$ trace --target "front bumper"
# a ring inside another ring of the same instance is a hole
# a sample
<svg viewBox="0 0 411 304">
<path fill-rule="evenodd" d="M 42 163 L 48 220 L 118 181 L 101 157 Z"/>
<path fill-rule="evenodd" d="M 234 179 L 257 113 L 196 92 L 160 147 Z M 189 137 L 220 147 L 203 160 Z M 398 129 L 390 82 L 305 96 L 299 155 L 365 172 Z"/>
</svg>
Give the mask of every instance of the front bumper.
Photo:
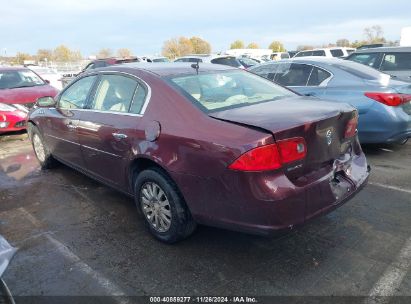
<svg viewBox="0 0 411 304">
<path fill-rule="evenodd" d="M 355 196 L 367 183 L 369 172 L 365 156 L 361 153 L 353 158 L 348 170 L 336 172 L 334 166 L 327 166 L 308 176 L 305 182 L 299 183 L 290 181 L 283 172 L 265 172 L 249 173 L 233 172 L 229 171 L 218 179 L 208 179 L 177 174 L 173 176 L 180 187 L 194 218 L 199 223 L 243 232 L 267 235 L 302 224 L 309 220 L 334 210 Z"/>
<path fill-rule="evenodd" d="M 19 111 L 16 111 L 12 112 L 0 113 L 0 133 L 11 132 L 25 130 L 26 128 L 26 123 L 27 117 L 26 113 L 24 113 Z"/>
</svg>

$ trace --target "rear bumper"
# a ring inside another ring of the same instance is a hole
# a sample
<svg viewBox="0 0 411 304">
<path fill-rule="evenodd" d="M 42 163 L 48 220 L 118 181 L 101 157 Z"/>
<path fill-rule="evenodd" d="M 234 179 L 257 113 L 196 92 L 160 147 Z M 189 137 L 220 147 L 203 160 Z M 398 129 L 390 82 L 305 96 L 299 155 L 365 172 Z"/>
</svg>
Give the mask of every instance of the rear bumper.
<svg viewBox="0 0 411 304">
<path fill-rule="evenodd" d="M 400 107 L 390 107 L 378 104 L 371 107 L 369 111 L 364 114 L 360 114 L 359 119 L 358 133 L 361 144 L 386 143 L 393 143 L 400 142 L 411 137 L 411 116 Z"/>
<path fill-rule="evenodd" d="M 184 186 L 179 188 L 183 194 L 195 220 L 199 223 L 243 232 L 266 235 L 302 224 L 311 219 L 329 212 L 339 207 L 356 195 L 364 186 L 367 182 L 369 173 L 365 156 L 362 154 L 353 158 L 349 171 L 339 175 L 340 182 L 336 185 L 332 180 L 335 176 L 332 166 L 323 168 L 309 177 L 304 183 L 297 184 L 290 181 L 282 172 L 260 173 L 249 173 L 229 172 L 220 179 L 207 179 L 190 176 L 175 176 L 178 184 Z"/>
</svg>

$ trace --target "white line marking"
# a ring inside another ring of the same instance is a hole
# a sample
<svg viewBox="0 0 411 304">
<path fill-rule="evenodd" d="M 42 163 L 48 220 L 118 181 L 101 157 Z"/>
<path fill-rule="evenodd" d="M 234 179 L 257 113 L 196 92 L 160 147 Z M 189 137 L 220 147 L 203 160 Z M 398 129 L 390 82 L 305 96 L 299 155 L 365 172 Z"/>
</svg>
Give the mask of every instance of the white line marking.
<svg viewBox="0 0 411 304">
<path fill-rule="evenodd" d="M 411 265 L 411 237 L 405 243 L 404 247 L 401 250 L 395 261 L 388 266 L 384 273 L 379 280 L 370 291 L 369 296 L 365 302 L 367 304 L 377 304 L 387 303 L 391 300 L 389 297 L 394 295 L 396 291 L 400 286 L 405 276 Z"/>
<path fill-rule="evenodd" d="M 78 266 L 79 270 L 83 272 L 91 277 L 106 291 L 108 296 L 117 296 L 116 298 L 112 298 L 118 303 L 127 304 L 131 302 L 126 298 L 121 298 L 126 296 L 126 294 L 120 287 L 98 272 L 92 269 L 89 265 L 84 262 L 65 245 L 51 236 L 49 233 L 45 233 L 44 237 L 54 245 L 57 249 L 61 255 L 70 260 Z M 30 222 L 37 226 L 42 224 L 29 212 L 23 208 L 18 208 Z"/>
<path fill-rule="evenodd" d="M 411 190 L 399 187 L 387 185 L 379 183 L 371 182 L 369 182 L 370 185 L 379 186 L 377 187 L 387 188 L 387 189 L 399 191 L 411 194 Z"/>
</svg>

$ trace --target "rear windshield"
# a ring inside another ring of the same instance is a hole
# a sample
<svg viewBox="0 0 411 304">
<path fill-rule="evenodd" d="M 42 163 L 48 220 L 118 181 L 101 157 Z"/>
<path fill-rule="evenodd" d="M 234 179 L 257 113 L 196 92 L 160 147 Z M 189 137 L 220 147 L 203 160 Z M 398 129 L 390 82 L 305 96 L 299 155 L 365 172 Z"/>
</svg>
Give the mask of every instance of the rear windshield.
<svg viewBox="0 0 411 304">
<path fill-rule="evenodd" d="M 267 102 L 284 98 L 295 95 L 296 94 L 259 76 L 240 70 L 236 71 L 228 71 L 176 77 L 171 78 L 172 83 L 178 86 L 191 101 L 198 107 L 206 113 L 216 111 L 245 106 L 263 102 Z"/>
<path fill-rule="evenodd" d="M 371 80 L 379 80 L 384 74 L 372 68 L 356 62 L 345 60 L 341 60 L 341 63 L 332 63 L 331 65 L 345 71 L 346 72 L 354 76 L 358 77 L 362 79 Z"/>
</svg>

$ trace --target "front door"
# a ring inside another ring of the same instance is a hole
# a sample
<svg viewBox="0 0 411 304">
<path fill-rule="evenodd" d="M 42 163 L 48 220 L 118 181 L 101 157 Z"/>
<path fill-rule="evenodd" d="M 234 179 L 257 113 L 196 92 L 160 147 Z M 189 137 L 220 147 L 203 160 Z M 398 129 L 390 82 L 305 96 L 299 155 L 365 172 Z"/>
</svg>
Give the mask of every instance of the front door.
<svg viewBox="0 0 411 304">
<path fill-rule="evenodd" d="M 56 108 L 50 109 L 49 115 L 45 122 L 46 124 L 46 138 L 48 145 L 51 150 L 52 154 L 64 161 L 68 162 L 79 167 L 83 167 L 84 163 L 82 155 L 78 136 L 77 129 L 81 115 L 81 111 L 84 107 L 94 82 L 96 80 L 96 76 L 89 76 L 80 79 L 65 89 L 58 98 Z"/>
<path fill-rule="evenodd" d="M 95 92 L 88 105 L 88 110 L 84 110 L 78 126 L 78 132 L 87 170 L 91 172 L 101 179 L 112 184 L 118 185 L 125 190 L 127 190 L 127 167 L 133 157 L 133 148 L 140 140 L 144 140 L 144 131 L 140 129 L 141 115 L 140 113 L 147 96 L 147 87 L 134 78 L 114 73 L 101 75 Z"/>
</svg>

